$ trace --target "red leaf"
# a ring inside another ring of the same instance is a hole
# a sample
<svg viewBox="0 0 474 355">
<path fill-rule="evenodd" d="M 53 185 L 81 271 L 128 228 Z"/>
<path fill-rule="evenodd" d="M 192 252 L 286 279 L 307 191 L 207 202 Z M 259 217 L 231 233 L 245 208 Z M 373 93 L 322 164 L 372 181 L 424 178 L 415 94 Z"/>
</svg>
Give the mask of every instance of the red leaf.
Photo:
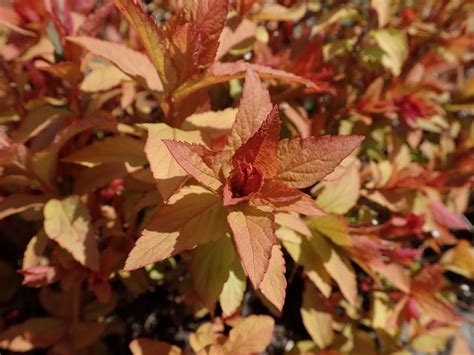
<svg viewBox="0 0 474 355">
<path fill-rule="evenodd" d="M 233 157 L 233 162 L 234 168 L 238 168 L 238 162 L 241 161 L 263 168 L 266 179 L 273 177 L 277 170 L 277 162 L 276 157 L 280 132 L 280 120 L 277 105 L 272 110 L 256 133 L 248 139 L 248 141 L 238 148 Z"/>
<path fill-rule="evenodd" d="M 463 216 L 449 210 L 442 202 L 436 201 L 430 201 L 430 207 L 431 211 L 436 221 L 440 224 L 448 228 L 453 229 L 468 229 L 467 225 L 463 218 Z"/>
<path fill-rule="evenodd" d="M 163 142 L 180 166 L 190 175 L 195 178 L 198 182 L 216 192 L 222 185 L 222 184 L 217 173 L 213 170 L 209 160 L 206 161 L 206 157 L 211 157 L 214 153 L 202 145 L 164 139 Z"/>
</svg>

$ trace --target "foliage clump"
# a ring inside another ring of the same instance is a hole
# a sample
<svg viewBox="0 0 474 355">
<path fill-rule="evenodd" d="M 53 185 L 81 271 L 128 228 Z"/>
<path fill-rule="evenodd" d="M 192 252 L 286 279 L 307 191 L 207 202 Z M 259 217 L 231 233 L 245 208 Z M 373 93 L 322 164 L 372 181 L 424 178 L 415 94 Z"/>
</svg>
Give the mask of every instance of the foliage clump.
<svg viewBox="0 0 474 355">
<path fill-rule="evenodd" d="M 102 1 L 16 0 L 0 9 L 0 348 L 17 353 L 40 349 L 50 354 L 184 354 L 318 353 L 323 354 L 407 354 L 411 351 L 431 353 L 449 348 L 453 355 L 470 353 L 460 327 L 465 297 L 474 276 L 472 226 L 467 218 L 474 171 L 474 75 L 474 5 L 467 1 L 419 1 L 373 0 L 369 2 L 222 0 L 108 0 Z"/>
</svg>

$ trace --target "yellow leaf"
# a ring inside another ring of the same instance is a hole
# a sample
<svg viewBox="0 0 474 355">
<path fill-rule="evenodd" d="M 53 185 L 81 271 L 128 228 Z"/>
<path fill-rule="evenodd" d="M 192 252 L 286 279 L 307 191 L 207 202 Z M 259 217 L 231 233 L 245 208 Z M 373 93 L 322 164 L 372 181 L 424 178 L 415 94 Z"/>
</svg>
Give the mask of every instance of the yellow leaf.
<svg viewBox="0 0 474 355">
<path fill-rule="evenodd" d="M 310 241 L 314 251 L 319 255 L 325 268 L 338 285 L 341 291 L 344 296 L 352 306 L 355 306 L 357 301 L 357 285 L 355 273 L 349 261 L 337 247 L 333 245 L 317 232 L 314 232 Z"/>
<path fill-rule="evenodd" d="M 123 135 L 114 135 L 116 136 L 107 137 L 101 140 L 94 141 L 93 143 L 83 148 L 76 151 L 62 159 L 63 161 L 76 163 L 91 167 L 104 163 L 128 163 L 132 166 L 141 166 L 146 164 L 147 160 L 144 151 L 144 144 L 142 141 Z"/>
<path fill-rule="evenodd" d="M 345 217 L 334 215 L 327 215 L 325 216 L 313 217 L 308 220 L 308 225 L 311 229 L 321 233 L 327 237 L 336 244 L 343 246 L 350 246 L 352 242 L 349 236 L 348 227 Z"/>
<path fill-rule="evenodd" d="M 396 29 L 383 29 L 374 31 L 373 35 L 378 45 L 384 52 L 382 59 L 382 64 L 391 71 L 393 75 L 398 76 L 401 74 L 402 67 L 409 54 L 408 44 L 406 34 Z"/>
<path fill-rule="evenodd" d="M 333 342 L 334 334 L 332 327 L 333 319 L 331 314 L 327 310 L 324 305 L 324 299 L 318 292 L 314 285 L 306 281 L 303 296 L 303 302 L 301 310 L 301 314 L 304 326 L 317 346 L 323 349 L 329 346 Z"/>
<path fill-rule="evenodd" d="M 230 238 L 225 237 L 213 243 L 209 243 L 198 247 L 193 257 L 191 268 L 191 275 L 194 288 L 205 307 L 212 312 L 226 281 L 229 277 L 230 269 L 236 257 L 235 251 Z"/>
<path fill-rule="evenodd" d="M 224 285 L 219 299 L 221 307 L 223 312 L 223 316 L 226 317 L 230 316 L 235 313 L 240 306 L 242 302 L 244 295 L 246 287 L 246 276 L 243 270 L 239 259 L 237 257 L 233 263 L 229 272 L 229 276 Z"/>
<path fill-rule="evenodd" d="M 53 199 L 47 202 L 44 208 L 44 228 L 47 236 L 57 242 L 63 248 L 72 254 L 75 260 L 92 270 L 97 271 L 99 268 L 99 250 L 94 232 L 90 223 L 91 219 L 87 208 L 80 200 L 78 196 L 72 196 L 62 200 Z"/>
<path fill-rule="evenodd" d="M 117 67 L 110 65 L 102 65 L 94 68 L 90 71 L 82 82 L 80 86 L 80 90 L 87 92 L 92 93 L 109 90 L 121 84 L 122 81 L 129 81 L 130 77 L 121 71 Z"/>
<path fill-rule="evenodd" d="M 356 158 L 350 156 L 342 161 L 332 174 L 328 175 L 323 182 L 318 185 L 318 190 L 322 190 L 318 195 L 316 202 L 323 210 L 330 213 L 343 214 L 347 213 L 350 209 L 354 207 L 359 198 L 361 184 L 359 171 L 360 163 Z"/>
<path fill-rule="evenodd" d="M 165 201 L 180 187 L 188 175 L 181 166 L 175 160 L 168 149 L 162 141 L 164 139 L 173 139 L 193 143 L 204 143 L 200 131 L 189 131 L 189 132 L 174 128 L 162 123 L 155 124 L 147 124 L 143 126 L 148 130 L 148 136 L 145 147 L 145 152 L 149 161 L 153 175 L 157 181 L 160 192 Z"/>
<path fill-rule="evenodd" d="M 324 267 L 321 259 L 318 254 L 315 253 L 309 241 L 305 238 L 301 238 L 301 242 L 298 244 L 287 241 L 282 242 L 284 246 L 294 261 L 303 266 L 308 277 L 327 299 L 331 294 L 332 289 L 330 276 Z"/>
<path fill-rule="evenodd" d="M 371 7 L 376 10 L 377 14 L 378 22 L 378 27 L 381 28 L 386 26 L 390 21 L 392 14 L 391 8 L 392 4 L 392 0 L 371 0 Z"/>
</svg>

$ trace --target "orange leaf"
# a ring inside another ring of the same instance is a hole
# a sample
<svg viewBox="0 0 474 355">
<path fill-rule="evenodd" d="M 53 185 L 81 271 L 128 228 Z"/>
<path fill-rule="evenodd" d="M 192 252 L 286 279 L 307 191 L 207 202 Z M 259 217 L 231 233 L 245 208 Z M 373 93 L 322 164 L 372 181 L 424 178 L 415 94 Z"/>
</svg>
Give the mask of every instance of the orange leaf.
<svg viewBox="0 0 474 355">
<path fill-rule="evenodd" d="M 46 234 L 63 248 L 72 254 L 75 260 L 92 270 L 97 271 L 99 268 L 99 251 L 96 238 L 94 232 L 90 223 L 91 219 L 88 209 L 81 201 L 78 196 L 72 196 L 62 200 L 53 199 L 47 202 L 44 208 L 44 227 Z"/>
<path fill-rule="evenodd" d="M 285 262 L 281 248 L 279 245 L 274 245 L 272 249 L 271 257 L 267 271 L 259 287 L 265 297 L 281 312 L 285 301 L 285 292 L 287 284 L 285 277 Z"/>
<path fill-rule="evenodd" d="M 287 139 L 280 141 L 278 148 L 278 167 L 277 178 L 284 182 L 290 187 L 299 188 L 303 188 L 311 186 L 333 171 L 339 163 L 355 149 L 365 139 L 361 136 L 352 135 L 354 136 L 336 136 L 310 137 L 305 139 L 297 138 L 289 140 Z"/>
<path fill-rule="evenodd" d="M 160 261 L 186 250 L 193 248 L 197 245 L 217 240 L 225 236 L 228 230 L 225 220 L 225 211 L 222 206 L 222 202 L 218 196 L 199 186 L 186 186 L 170 199 L 170 203 L 164 206 L 155 214 L 130 253 L 125 264 L 125 270 L 137 269 L 154 262 Z"/>
<path fill-rule="evenodd" d="M 230 331 L 228 339 L 224 345 L 225 354 L 247 354 L 260 353 L 264 351 L 271 341 L 274 327 L 274 321 L 272 317 L 260 315 L 261 316 L 253 315 L 244 319 L 239 323 Z"/>
<path fill-rule="evenodd" d="M 272 251 L 272 247 L 275 243 L 274 224 L 274 216 L 250 206 L 242 205 L 231 208 L 227 218 L 228 222 L 232 230 L 235 244 L 244 268 L 255 289 L 259 286 L 268 268 Z"/>
<path fill-rule="evenodd" d="M 246 73 L 242 96 L 234 124 L 231 131 L 229 144 L 236 150 L 258 131 L 260 127 L 272 109 L 269 93 L 260 80 L 258 76 L 253 70 L 249 69 Z"/>
<path fill-rule="evenodd" d="M 190 175 L 195 178 L 198 182 L 207 187 L 211 190 L 216 191 L 222 186 L 222 182 L 220 181 L 218 176 L 212 169 L 209 160 L 206 161 L 206 157 L 213 155 L 213 152 L 209 151 L 205 146 L 201 145 L 171 140 L 162 140 L 178 164 Z"/>
</svg>

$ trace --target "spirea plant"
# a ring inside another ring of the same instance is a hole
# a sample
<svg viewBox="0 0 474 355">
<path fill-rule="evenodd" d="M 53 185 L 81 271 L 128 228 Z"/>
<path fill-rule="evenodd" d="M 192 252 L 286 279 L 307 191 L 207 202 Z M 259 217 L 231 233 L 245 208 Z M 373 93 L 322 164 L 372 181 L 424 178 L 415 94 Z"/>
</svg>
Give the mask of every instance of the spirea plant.
<svg viewBox="0 0 474 355">
<path fill-rule="evenodd" d="M 474 169 L 473 99 L 474 6 L 468 1 L 422 1 L 410 3 L 387 0 L 354 2 L 235 0 L 15 0 L 0 9 L 0 352 L 36 352 L 54 355 L 99 354 L 403 354 L 447 351 L 454 355 L 471 353 L 460 324 L 465 323 L 474 272 L 471 193 Z"/>
</svg>

